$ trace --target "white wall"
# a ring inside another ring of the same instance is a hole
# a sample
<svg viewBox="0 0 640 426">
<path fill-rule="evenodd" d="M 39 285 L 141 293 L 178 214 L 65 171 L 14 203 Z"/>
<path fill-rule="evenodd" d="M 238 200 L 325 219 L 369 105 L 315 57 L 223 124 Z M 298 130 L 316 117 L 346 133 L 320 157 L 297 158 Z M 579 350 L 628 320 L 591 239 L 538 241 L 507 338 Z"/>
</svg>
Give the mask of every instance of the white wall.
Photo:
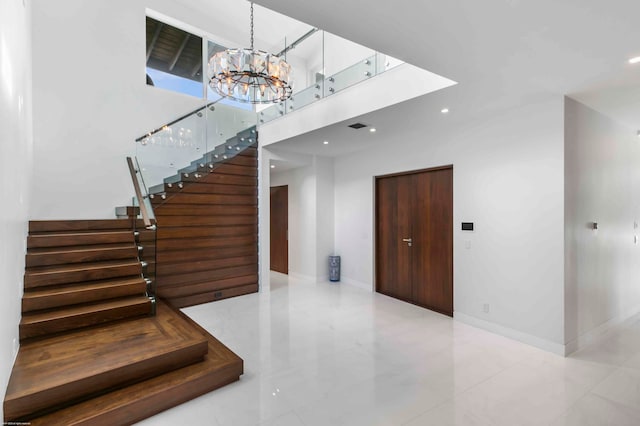
<svg viewBox="0 0 640 426">
<path fill-rule="evenodd" d="M 216 8 L 220 0 L 195 4 L 186 0 L 135 0 L 115 2 L 111 0 L 63 0 L 57 1 L 35 0 L 33 7 L 33 76 L 35 160 L 38 165 L 38 178 L 34 183 L 34 197 L 30 216 L 39 219 L 66 218 L 113 218 L 113 207 L 129 203 L 133 190 L 124 157 L 133 153 L 135 138 L 201 105 L 198 99 L 148 86 L 145 82 L 145 7 L 214 34 L 234 34 L 234 28 Z"/>
<path fill-rule="evenodd" d="M 640 188 L 640 144 L 635 129 L 628 128 L 570 98 L 565 100 L 565 230 L 566 282 L 565 330 L 566 340 L 571 350 L 578 349 L 610 326 L 640 311 L 640 245 L 634 243 L 634 235 L 640 235 L 640 202 L 638 195 Z M 593 222 L 598 222 L 598 230 L 593 230 L 588 226 Z"/>
<path fill-rule="evenodd" d="M 335 249 L 342 257 L 343 279 L 372 288 L 374 272 L 373 241 L 374 176 L 449 164 L 454 165 L 454 310 L 457 318 L 559 353 L 563 352 L 564 291 L 563 276 L 563 103 L 561 97 L 550 97 L 546 100 L 511 109 L 484 119 L 462 124 L 443 119 L 424 126 L 419 123 L 420 111 L 397 117 L 397 126 L 389 133 L 380 128 L 377 135 L 384 141 L 366 150 L 335 160 Z M 474 221 L 477 230 L 472 233 L 461 233 L 461 221 Z M 483 313 L 484 303 L 490 304 L 490 313 Z M 464 248 L 467 240 L 471 249 Z"/>
<path fill-rule="evenodd" d="M 0 280 L 2 295 L 0 299 L 0 398 L 4 399 L 4 394 L 15 356 L 20 311 L 23 282 L 25 251 L 30 185 L 32 174 L 33 143 L 32 136 L 31 55 L 31 24 L 30 13 L 31 3 L 20 0 L 7 0 L 0 3 L 0 116 L 1 120 L 0 131 L 0 197 L 2 204 L 0 211 Z M 0 418 L 4 416 L 0 407 Z"/>
</svg>

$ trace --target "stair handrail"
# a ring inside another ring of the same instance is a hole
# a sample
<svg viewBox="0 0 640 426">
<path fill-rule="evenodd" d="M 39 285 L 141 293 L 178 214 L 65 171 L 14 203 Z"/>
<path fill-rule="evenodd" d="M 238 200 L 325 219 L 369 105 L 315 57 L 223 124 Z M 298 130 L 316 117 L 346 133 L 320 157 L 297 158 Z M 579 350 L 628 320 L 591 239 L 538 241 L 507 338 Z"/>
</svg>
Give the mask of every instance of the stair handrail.
<svg viewBox="0 0 640 426">
<path fill-rule="evenodd" d="M 142 136 L 135 139 L 135 142 L 140 142 L 145 139 L 150 137 L 159 132 L 162 131 L 186 118 L 203 110 L 213 105 L 219 101 L 214 101 L 205 104 L 205 105 L 194 110 L 186 114 L 185 114 L 174 120 L 149 132 Z"/>
<path fill-rule="evenodd" d="M 140 210 L 145 227 L 149 228 L 153 227 L 149 212 L 146 205 L 144 201 L 144 197 L 141 190 L 139 182 L 136 174 L 140 172 L 134 167 L 133 161 L 131 157 L 126 157 L 128 166 L 133 183 Z"/>
</svg>

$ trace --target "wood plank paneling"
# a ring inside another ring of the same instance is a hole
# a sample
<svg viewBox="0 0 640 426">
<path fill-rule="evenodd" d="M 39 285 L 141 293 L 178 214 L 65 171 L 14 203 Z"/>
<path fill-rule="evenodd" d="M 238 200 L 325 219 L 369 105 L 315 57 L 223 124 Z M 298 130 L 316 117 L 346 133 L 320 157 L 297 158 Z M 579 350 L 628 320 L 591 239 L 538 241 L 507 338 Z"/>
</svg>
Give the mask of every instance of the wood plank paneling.
<svg viewBox="0 0 640 426">
<path fill-rule="evenodd" d="M 244 225 L 248 225 L 257 224 L 257 217 L 254 215 L 228 215 L 206 216 L 203 215 L 199 216 L 171 216 L 163 217 L 163 227 L 190 227 L 213 226 Z"/>
<path fill-rule="evenodd" d="M 239 185 L 209 184 L 201 182 L 195 182 L 191 185 L 183 185 L 182 189 L 178 185 L 172 184 L 171 186 L 165 185 L 165 191 L 168 193 L 194 193 L 217 194 L 248 195 L 257 196 L 257 188 L 251 186 Z"/>
<path fill-rule="evenodd" d="M 254 254 L 256 249 L 253 245 L 249 245 L 245 246 L 240 246 L 217 248 L 207 250 L 195 251 L 188 249 L 184 250 L 164 251 L 158 254 L 157 261 L 159 265 L 166 262 L 171 262 L 175 263 L 222 259 L 250 255 Z"/>
<path fill-rule="evenodd" d="M 174 193 L 176 194 L 168 194 L 166 199 L 155 197 L 152 201 L 153 204 L 158 206 L 166 204 L 204 204 L 227 205 L 257 205 L 257 197 L 248 195 L 207 194 Z"/>
<path fill-rule="evenodd" d="M 169 261 L 169 262 L 158 263 L 157 273 L 164 276 L 181 275 L 193 272 L 206 271 L 231 267 L 256 264 L 258 260 L 256 255 L 252 254 L 253 255 L 220 259 L 192 261 L 177 263 Z"/>
<path fill-rule="evenodd" d="M 187 286 L 182 285 L 170 286 L 163 286 L 161 289 L 161 297 L 168 298 L 183 297 L 195 294 L 204 293 L 232 288 L 240 286 L 256 284 L 258 281 L 258 275 L 255 274 L 225 279 L 211 281 L 211 280 L 200 283 L 194 283 Z"/>
<path fill-rule="evenodd" d="M 176 298 L 170 299 L 173 307 L 180 308 L 216 301 L 238 296 L 254 293 L 258 291 L 258 283 L 250 285 L 235 287 L 223 290 L 205 293 L 194 294 L 194 295 L 181 298 Z"/>
<path fill-rule="evenodd" d="M 258 235 L 258 228 L 256 223 L 252 225 L 224 226 L 212 226 L 193 228 L 195 227 L 177 227 L 163 228 L 158 230 L 158 240 L 174 239 L 179 238 L 193 238 L 216 237 L 228 237 L 252 235 Z"/>
<path fill-rule="evenodd" d="M 206 249 L 224 247 L 244 246 L 246 245 L 255 244 L 257 249 L 257 243 L 258 239 L 257 235 L 247 235 L 249 236 L 231 237 L 188 238 L 182 238 L 158 240 L 157 245 L 158 254 L 165 250 L 188 249 Z"/>
<path fill-rule="evenodd" d="M 257 148 L 251 147 L 232 158 L 216 165 L 212 170 L 181 176 L 182 185 L 172 184 L 170 188 L 165 184 L 166 198 L 156 197 L 152 200 L 158 226 L 156 251 L 157 261 L 156 278 L 158 294 L 174 306 L 182 307 L 233 296 L 257 290 L 258 254 L 258 233 Z"/>
<path fill-rule="evenodd" d="M 187 285 L 192 283 L 203 282 L 209 280 L 213 281 L 228 278 L 249 275 L 257 273 L 257 264 L 250 265 L 217 269 L 197 272 L 184 273 L 179 275 L 173 275 L 169 276 L 161 275 L 157 276 L 158 284 L 158 288 L 167 285 L 171 286 L 180 284 Z"/>
<path fill-rule="evenodd" d="M 258 211 L 256 206 L 245 205 L 241 206 L 233 205 L 231 206 L 227 205 L 223 206 L 217 205 L 201 205 L 187 204 L 183 205 L 176 203 L 169 205 L 162 205 L 162 216 L 181 215 L 218 215 L 222 214 L 229 215 L 256 215 Z"/>
</svg>

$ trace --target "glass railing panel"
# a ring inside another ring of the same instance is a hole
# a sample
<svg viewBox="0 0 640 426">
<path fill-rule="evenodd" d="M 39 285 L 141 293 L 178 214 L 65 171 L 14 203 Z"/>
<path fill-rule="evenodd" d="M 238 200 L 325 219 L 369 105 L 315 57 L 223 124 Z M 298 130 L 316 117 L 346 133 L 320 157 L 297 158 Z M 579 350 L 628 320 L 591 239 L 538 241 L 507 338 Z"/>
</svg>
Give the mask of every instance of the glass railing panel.
<svg viewBox="0 0 640 426">
<path fill-rule="evenodd" d="M 295 35 L 289 35 L 287 38 L 287 47 L 286 60 L 292 66 L 294 73 L 293 95 L 294 97 L 312 87 L 323 84 L 325 78 L 324 51 L 324 32 L 309 26 L 304 28 L 299 29 Z"/>
<path fill-rule="evenodd" d="M 376 74 L 376 68 L 375 51 L 371 49 L 325 31 L 324 36 L 324 59 L 325 83 L 324 92 L 325 96 L 329 96 L 334 93 L 371 77 Z M 336 77 L 339 75 L 342 76 L 339 83 Z"/>
<path fill-rule="evenodd" d="M 404 63 L 404 62 L 398 59 L 388 55 L 378 52 L 376 52 L 376 74 L 379 74 L 396 67 Z"/>
<path fill-rule="evenodd" d="M 177 174 L 179 170 L 189 166 L 194 159 L 199 157 L 208 151 L 207 138 L 207 111 L 211 106 L 203 108 L 174 123 L 168 124 L 138 140 L 136 144 L 136 153 L 147 187 L 152 188 L 161 184 L 166 177 Z"/>
<path fill-rule="evenodd" d="M 306 106 L 322 98 L 322 84 L 318 83 L 294 94 L 290 99 L 285 102 L 284 108 L 287 114 L 289 113 Z"/>
<path fill-rule="evenodd" d="M 210 150 L 223 143 L 245 129 L 256 125 L 256 113 L 252 110 L 242 109 L 219 103 L 209 107 L 206 112 L 206 119 L 208 143 Z"/>
<path fill-rule="evenodd" d="M 374 76 L 376 72 L 376 56 L 373 55 L 352 65 L 329 77 L 325 85 L 329 94 L 333 94 L 345 89 L 370 78 Z"/>
<path fill-rule="evenodd" d="M 285 114 L 285 108 L 283 104 L 275 104 L 261 110 L 257 114 L 259 123 L 262 124 L 269 122 L 282 116 Z"/>
</svg>

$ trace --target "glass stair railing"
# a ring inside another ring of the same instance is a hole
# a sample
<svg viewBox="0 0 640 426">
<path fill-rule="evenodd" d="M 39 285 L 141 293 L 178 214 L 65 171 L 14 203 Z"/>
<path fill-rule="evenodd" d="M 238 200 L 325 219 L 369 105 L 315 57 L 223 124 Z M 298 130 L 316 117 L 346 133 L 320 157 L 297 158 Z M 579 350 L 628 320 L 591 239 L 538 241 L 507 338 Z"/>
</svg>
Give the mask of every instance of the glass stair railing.
<svg viewBox="0 0 640 426">
<path fill-rule="evenodd" d="M 138 219 L 133 221 L 139 253 L 148 287 L 147 292 L 150 298 L 155 302 L 156 290 L 156 235 L 157 225 L 152 200 L 156 197 L 165 198 L 167 187 L 177 186 L 181 188 L 186 182 L 215 170 L 218 164 L 232 158 L 257 142 L 256 115 L 253 110 L 241 109 L 225 105 L 208 103 L 167 124 L 136 139 L 135 155 L 127 159 L 135 191 L 133 206 L 139 208 L 140 213 Z"/>
<path fill-rule="evenodd" d="M 164 184 L 178 183 L 187 175 L 203 173 L 213 170 L 217 164 L 232 157 L 255 142 L 257 137 L 255 112 L 250 109 L 242 109 L 218 103 L 214 104 L 208 103 L 175 121 L 159 128 L 137 139 L 135 155 L 140 166 L 140 170 L 151 195 L 164 192 Z"/>
<path fill-rule="evenodd" d="M 403 63 L 402 61 L 321 30 L 307 31 L 304 28 L 298 31 L 303 34 L 302 37 L 289 36 L 285 38 L 283 50 L 294 65 L 295 78 L 293 94 L 287 101 L 270 106 L 258 109 L 258 124 L 264 124 L 335 94 L 387 71 Z M 290 44 L 286 44 L 290 40 L 296 40 Z M 301 63 L 305 65 L 295 66 Z"/>
</svg>

